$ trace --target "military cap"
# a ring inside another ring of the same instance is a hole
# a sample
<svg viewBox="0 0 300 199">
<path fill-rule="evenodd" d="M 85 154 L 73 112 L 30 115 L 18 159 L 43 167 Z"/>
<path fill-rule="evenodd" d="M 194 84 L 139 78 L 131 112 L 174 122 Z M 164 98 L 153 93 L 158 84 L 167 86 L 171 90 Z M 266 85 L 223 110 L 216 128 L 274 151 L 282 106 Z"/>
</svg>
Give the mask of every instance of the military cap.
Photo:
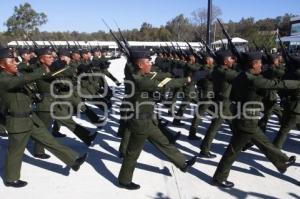
<svg viewBox="0 0 300 199">
<path fill-rule="evenodd" d="M 45 48 L 40 48 L 35 51 L 38 56 L 39 57 L 45 55 L 52 55 L 52 50 L 48 47 L 43 47 Z"/>
<path fill-rule="evenodd" d="M 244 60 L 248 62 L 250 62 L 254 60 L 258 60 L 262 59 L 262 53 L 257 51 L 255 52 L 250 52 L 244 53 Z"/>
<path fill-rule="evenodd" d="M 82 49 L 80 52 L 81 55 L 86 54 L 90 52 L 88 49 Z"/>
<path fill-rule="evenodd" d="M 19 56 L 20 55 L 22 55 L 26 53 L 30 53 L 30 50 L 26 48 L 22 48 L 18 49 Z"/>
<path fill-rule="evenodd" d="M 13 51 L 9 48 L 1 48 L 0 51 L 0 59 L 9 58 L 15 58 L 14 55 Z"/>
<path fill-rule="evenodd" d="M 80 54 L 80 50 L 76 48 L 72 48 L 70 51 L 71 54 L 76 54 L 74 53 Z"/>
<path fill-rule="evenodd" d="M 221 51 L 217 51 L 216 54 L 217 57 L 224 60 L 226 57 L 230 57 L 233 56 L 232 52 L 229 50 L 219 50 Z"/>
<path fill-rule="evenodd" d="M 70 51 L 66 49 L 60 49 L 58 53 L 59 56 L 65 56 L 70 57 Z"/>
<path fill-rule="evenodd" d="M 223 64 L 222 63 L 226 57 L 230 57 L 233 56 L 232 52 L 229 50 L 220 50 L 216 52 L 216 59 L 218 60 L 216 60 L 219 64 Z"/>
<path fill-rule="evenodd" d="M 94 48 L 90 51 L 93 53 L 97 52 L 101 52 L 102 51 L 98 48 Z"/>
<path fill-rule="evenodd" d="M 150 52 L 148 51 L 133 51 L 132 50 L 131 55 L 132 60 L 136 61 L 136 60 L 145 58 L 150 59 L 151 59 Z"/>
</svg>

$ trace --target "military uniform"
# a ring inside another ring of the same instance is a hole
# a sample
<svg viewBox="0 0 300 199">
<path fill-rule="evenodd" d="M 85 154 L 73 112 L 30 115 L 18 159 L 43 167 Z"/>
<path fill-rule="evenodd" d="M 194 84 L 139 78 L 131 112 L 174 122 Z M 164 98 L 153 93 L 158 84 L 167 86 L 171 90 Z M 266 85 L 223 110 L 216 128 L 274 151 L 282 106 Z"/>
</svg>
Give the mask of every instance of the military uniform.
<svg viewBox="0 0 300 199">
<path fill-rule="evenodd" d="M 283 146 L 287 138 L 289 131 L 294 128 L 296 124 L 300 122 L 300 89 L 295 89 L 297 90 L 292 90 L 287 93 L 286 101 L 284 109 L 283 118 L 282 120 L 280 129 L 278 133 L 273 142 L 274 145 L 280 149 L 282 149 Z M 297 80 L 299 80 L 300 76 L 300 58 L 295 56 L 290 57 L 292 60 L 291 65 L 292 63 L 293 70 L 289 71 L 287 77 L 287 78 Z"/>
<path fill-rule="evenodd" d="M 214 138 L 217 132 L 224 121 L 224 116 L 229 117 L 233 116 L 232 115 L 231 104 L 230 96 L 232 84 L 232 81 L 237 77 L 238 73 L 235 69 L 225 68 L 225 66 L 219 65 L 213 69 L 212 74 L 213 88 L 215 95 L 215 100 L 214 98 L 215 103 L 218 103 L 218 107 L 219 107 L 217 115 L 217 117 L 213 119 L 200 146 L 201 150 L 201 153 L 205 155 L 209 154 L 211 145 Z M 231 123 L 231 119 L 227 119 L 227 121 L 228 121 L 232 131 L 234 131 L 234 127 Z"/>
<path fill-rule="evenodd" d="M 168 140 L 161 132 L 157 125 L 153 119 L 154 103 L 152 93 L 155 91 L 161 91 L 167 88 L 174 88 L 179 87 L 186 83 L 186 79 L 175 79 L 167 78 L 161 81 L 155 80 L 156 74 L 147 74 L 143 75 L 139 73 L 137 73 L 133 75 L 132 74 L 135 86 L 135 91 L 134 95 L 130 100 L 133 104 L 134 109 L 133 112 L 134 117 L 128 121 L 128 125 L 130 133 L 130 137 L 128 145 L 126 152 L 118 178 L 120 184 L 127 185 L 132 183 L 132 178 L 134 169 L 138 158 L 143 148 L 146 138 L 154 145 L 172 162 L 179 168 L 185 168 L 185 159 L 183 155 L 174 145 L 170 144 Z"/>
<path fill-rule="evenodd" d="M 289 165 L 287 165 L 289 158 L 271 143 L 258 126 L 258 121 L 261 108 L 260 104 L 262 97 L 259 91 L 261 89 L 295 89 L 300 87 L 300 81 L 278 81 L 265 79 L 260 75 L 254 75 L 249 72 L 241 72 L 233 83 L 233 92 L 236 100 L 241 103 L 242 110 L 240 118 L 235 119 L 234 121 L 236 129 L 226 150 L 216 170 L 213 178 L 215 183 L 219 184 L 224 182 L 227 180 L 231 166 L 247 142 L 251 141 L 260 149 L 279 171 L 283 173 Z M 247 106 L 243 105 L 250 102 L 258 102 L 256 103 L 252 103 Z"/>
<path fill-rule="evenodd" d="M 5 171 L 4 182 L 12 182 L 18 180 L 20 177 L 20 172 L 23 154 L 29 138 L 31 137 L 35 140 L 43 144 L 49 151 L 55 155 L 65 163 L 70 166 L 74 165 L 78 156 L 78 154 L 70 149 L 60 144 L 48 133 L 43 123 L 32 110 L 31 101 L 23 88 L 24 85 L 41 78 L 45 73 L 42 68 L 40 68 L 30 74 L 19 77 L 2 71 L 0 75 L 1 98 L 5 108 L 6 122 L 6 127 L 9 134 L 8 153 L 5 165 Z"/>
<path fill-rule="evenodd" d="M 211 75 L 213 70 L 213 66 L 209 67 L 205 64 L 199 71 L 200 80 L 199 78 L 196 83 L 199 95 L 199 104 L 198 104 L 196 112 L 192 120 L 189 132 L 189 137 L 196 137 L 196 135 L 197 129 L 202 119 L 197 117 L 202 117 L 206 111 L 211 105 L 209 103 L 212 99 L 213 96 L 210 96 L 213 91 L 212 75 Z M 195 72 L 195 76 L 198 76 L 197 72 L 196 74 Z"/>
</svg>

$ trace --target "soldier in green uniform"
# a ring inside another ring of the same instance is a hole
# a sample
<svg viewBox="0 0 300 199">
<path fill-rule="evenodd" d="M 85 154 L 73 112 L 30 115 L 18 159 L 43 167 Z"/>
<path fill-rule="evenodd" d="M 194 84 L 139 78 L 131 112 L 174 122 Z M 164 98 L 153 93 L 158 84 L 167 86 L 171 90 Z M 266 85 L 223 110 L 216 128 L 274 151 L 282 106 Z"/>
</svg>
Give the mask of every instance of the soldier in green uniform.
<svg viewBox="0 0 300 199">
<path fill-rule="evenodd" d="M 81 140 L 87 145 L 90 146 L 98 133 L 96 132 L 91 135 L 89 130 L 73 121 L 72 117 L 67 117 L 73 115 L 73 113 L 70 113 L 69 106 L 63 103 L 57 103 L 53 108 L 53 115 L 57 117 L 52 119 L 51 111 L 51 107 L 53 103 L 58 102 L 53 95 L 53 92 L 57 91 L 56 96 L 60 91 L 60 89 L 52 89 L 55 91 L 51 91 L 51 86 L 52 82 L 57 78 L 55 77 L 50 77 L 46 79 L 40 79 L 36 81 L 38 89 L 42 96 L 43 96 L 41 101 L 37 103 L 37 114 L 41 119 L 44 123 L 46 127 L 50 127 L 54 119 L 59 121 L 58 122 L 65 126 L 69 129 Z M 37 68 L 45 68 L 50 71 L 50 69 L 53 63 L 52 51 L 48 48 L 43 48 L 38 50 L 38 55 L 39 59 L 37 63 Z M 34 144 L 34 154 L 41 157 L 45 155 L 43 146 L 38 143 Z M 64 72 L 68 70 L 72 70 L 69 66 Z"/>
<path fill-rule="evenodd" d="M 181 116 L 182 118 L 184 112 L 187 107 L 192 101 L 196 102 L 197 101 L 197 97 L 195 87 L 195 81 L 192 81 L 190 84 L 183 87 L 184 99 L 183 97 L 182 103 L 179 108 L 175 115 L 175 117 L 172 124 L 180 126 L 184 124 L 181 123 Z M 186 58 L 187 62 L 186 63 L 183 67 L 184 75 L 185 77 L 189 76 L 193 77 L 196 72 L 201 68 L 201 65 L 197 63 L 196 64 L 196 59 L 194 55 L 190 52 L 189 51 L 185 53 L 187 54 Z"/>
<path fill-rule="evenodd" d="M 235 186 L 233 182 L 227 181 L 231 166 L 245 145 L 247 143 L 251 140 L 265 155 L 274 165 L 280 173 L 284 173 L 288 167 L 295 163 L 295 156 L 288 157 L 287 155 L 283 153 L 272 144 L 258 126 L 259 117 L 262 107 L 261 101 L 262 97 L 260 94 L 259 89 L 296 89 L 300 87 L 300 81 L 288 81 L 290 80 L 283 81 L 269 80 L 260 75 L 262 63 L 261 62 L 261 54 L 258 52 L 251 52 L 244 55 L 247 66 L 246 72 L 241 72 L 237 78 L 233 81 L 233 94 L 236 100 L 241 103 L 242 108 L 240 117 L 236 118 L 234 122 L 236 129 L 228 146 L 215 172 L 213 179 L 213 185 L 227 188 Z"/>
<path fill-rule="evenodd" d="M 36 69 L 33 73 L 20 76 L 18 73 L 14 55 L 13 54 L 10 49 L 5 48 L 0 50 L 0 66 L 1 70 L 0 75 L 0 98 L 4 107 L 3 110 L 6 117 L 6 122 L 5 124 L 8 131 L 8 149 L 7 158 L 5 164 L 5 170 L 4 183 L 6 186 L 17 187 L 22 187 L 27 185 L 27 182 L 20 180 L 20 173 L 23 154 L 28 141 L 30 137 L 46 146 L 47 149 L 74 170 L 77 171 L 82 163 L 86 160 L 87 154 L 84 155 L 78 158 L 78 154 L 67 147 L 60 144 L 48 133 L 43 123 L 32 110 L 31 101 L 27 95 L 23 87 L 26 84 L 46 76 L 47 71 L 43 67 Z"/>
<path fill-rule="evenodd" d="M 101 50 L 97 48 L 93 49 L 93 60 L 92 58 L 93 65 L 100 67 L 100 72 L 109 78 L 118 86 L 122 85 L 121 84 L 108 70 L 110 64 L 109 60 L 111 59 L 107 58 L 106 57 L 106 50 Z"/>
<path fill-rule="evenodd" d="M 202 54 L 203 58 L 205 61 L 204 65 L 202 66 L 200 70 L 195 73 L 195 78 L 197 78 L 197 83 L 196 83 L 199 95 L 199 102 L 197 105 L 197 109 L 190 126 L 189 134 L 188 138 L 192 140 L 197 140 L 200 138 L 196 136 L 197 129 L 201 121 L 201 117 L 203 117 L 208 108 L 212 105 L 208 102 L 211 102 L 213 97 L 214 97 L 213 92 L 212 73 L 214 65 L 214 60 L 211 56 L 207 54 Z"/>
<path fill-rule="evenodd" d="M 300 89 L 296 89 L 298 90 L 291 90 L 288 94 L 288 96 L 286 100 L 286 104 L 284 108 L 283 118 L 282 120 L 280 129 L 278 133 L 273 142 L 274 145 L 280 149 L 282 149 L 283 146 L 287 138 L 289 131 L 294 128 L 296 124 L 300 122 Z M 300 76 L 300 56 L 295 55 L 291 55 L 290 58 L 289 65 L 288 67 L 290 68 L 288 72 L 287 77 L 288 79 L 299 80 Z"/>
<path fill-rule="evenodd" d="M 262 100 L 264 104 L 264 112 L 263 110 L 264 116 L 259 120 L 259 125 L 264 132 L 266 129 L 267 124 L 268 120 L 274 112 L 278 115 L 279 119 L 280 122 L 282 118 L 282 116 L 281 109 L 277 103 L 277 91 L 275 90 L 268 90 L 263 100 Z M 284 76 L 285 72 L 284 68 L 280 66 L 279 60 L 278 56 L 274 55 L 268 55 L 267 59 L 268 63 L 268 67 L 266 70 L 262 71 L 262 74 L 265 78 L 273 80 L 279 80 Z"/>
<path fill-rule="evenodd" d="M 213 140 L 217 132 L 225 119 L 227 120 L 229 124 L 232 131 L 234 131 L 233 125 L 232 127 L 231 122 L 230 116 L 232 116 L 231 103 L 230 96 L 232 84 L 231 84 L 233 80 L 237 77 L 238 73 L 236 70 L 232 69 L 234 62 L 232 53 L 228 50 L 221 50 L 216 53 L 218 66 L 214 67 L 212 74 L 213 90 L 215 95 L 214 102 L 217 103 L 219 109 L 217 109 L 217 115 L 212 121 L 201 144 L 200 148 L 201 148 L 200 156 L 204 158 L 214 158 L 217 156 L 209 151 Z M 229 118 L 223 118 L 227 116 Z"/>
<path fill-rule="evenodd" d="M 196 162 L 196 157 L 186 162 L 184 155 L 173 145 L 169 141 L 161 132 L 153 120 L 154 103 L 151 95 L 154 91 L 161 90 L 168 88 L 173 88 L 182 86 L 184 84 L 191 82 L 191 77 L 186 78 L 176 79 L 166 78 L 162 80 L 156 79 L 157 75 L 151 74 L 151 64 L 148 52 L 142 51 L 137 51 L 132 53 L 131 56 L 137 71 L 132 75 L 135 87 L 135 92 L 130 101 L 133 106 L 133 118 L 129 119 L 128 124 L 131 134 L 126 152 L 118 178 L 120 187 L 128 189 L 140 189 L 139 185 L 132 182 L 133 172 L 138 158 L 143 148 L 146 138 L 155 146 L 171 161 L 184 172 L 192 165 Z"/>
</svg>

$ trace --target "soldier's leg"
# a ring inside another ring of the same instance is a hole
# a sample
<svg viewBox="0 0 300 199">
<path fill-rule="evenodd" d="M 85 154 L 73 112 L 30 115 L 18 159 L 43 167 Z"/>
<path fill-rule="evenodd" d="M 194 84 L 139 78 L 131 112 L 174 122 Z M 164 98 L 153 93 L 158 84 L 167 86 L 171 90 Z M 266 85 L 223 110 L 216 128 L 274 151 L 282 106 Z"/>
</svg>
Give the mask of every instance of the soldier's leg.
<svg viewBox="0 0 300 199">
<path fill-rule="evenodd" d="M 30 132 L 23 132 L 25 133 L 21 133 L 15 134 L 9 133 L 8 138 L 8 146 L 7 157 L 5 163 L 5 170 L 4 181 L 8 182 L 12 182 L 18 180 L 19 181 L 22 162 L 23 155 L 27 144 L 30 137 Z"/>
<path fill-rule="evenodd" d="M 192 120 L 190 129 L 189 134 L 191 136 L 195 136 L 197 131 L 198 126 L 199 126 L 202 121 L 202 118 L 209 107 L 211 105 L 207 104 L 200 104 L 197 109 L 198 113 L 195 113 L 195 114 Z"/>
<path fill-rule="evenodd" d="M 251 134 L 249 134 L 242 132 L 238 132 L 232 136 L 231 140 L 227 148 L 220 161 L 214 174 L 213 179 L 218 182 L 222 182 L 226 180 L 227 180 L 228 177 L 230 172 L 230 169 L 232 165 L 241 151 L 244 146 L 251 138 Z"/>
<path fill-rule="evenodd" d="M 144 146 L 145 140 L 146 140 L 148 135 L 145 131 L 141 130 L 142 131 L 132 131 L 130 137 L 125 157 L 124 157 L 122 165 L 119 174 L 118 179 L 120 183 L 124 184 L 128 184 L 132 182 L 133 173 L 137 162 L 137 160 Z"/>
<path fill-rule="evenodd" d="M 185 158 L 183 154 L 174 146 L 176 145 L 171 144 L 165 135 L 161 132 L 159 128 L 153 124 L 151 128 L 148 130 L 150 131 L 149 135 L 148 140 L 165 155 L 175 166 L 179 168 L 183 168 L 185 164 Z"/>
<path fill-rule="evenodd" d="M 71 131 L 81 140 L 86 144 L 89 145 L 91 144 L 91 140 L 90 131 L 87 129 L 79 125 L 70 117 L 66 117 L 65 119 L 56 119 L 57 123 L 62 126 L 65 126 Z M 61 106 L 59 110 L 58 108 L 55 113 L 57 117 L 67 116 L 68 114 L 67 109 L 66 111 L 65 107 Z"/>
<path fill-rule="evenodd" d="M 288 157 L 286 154 L 282 153 L 280 149 L 276 148 L 269 140 L 263 132 L 259 129 L 258 130 L 253 136 L 252 139 L 253 142 L 265 155 L 274 165 L 276 168 L 280 169 L 285 168 L 285 162 L 287 162 L 289 158 Z"/>
<path fill-rule="evenodd" d="M 289 131 L 295 127 L 297 122 L 299 121 L 299 116 L 298 116 L 294 114 L 290 113 L 291 114 L 287 114 L 283 119 L 281 127 L 278 133 L 273 142 L 273 143 L 277 148 L 282 149 L 284 142 L 285 142 L 288 135 Z"/>
<path fill-rule="evenodd" d="M 74 151 L 67 147 L 59 143 L 51 134 L 47 132 L 47 129 L 42 127 L 37 127 L 35 124 L 34 126 L 31 134 L 32 138 L 43 144 L 46 149 L 48 150 L 58 158 L 62 161 L 69 166 L 71 166 L 75 163 L 76 157 L 77 159 L 79 155 Z"/>
<path fill-rule="evenodd" d="M 221 126 L 224 121 L 225 120 L 220 117 L 216 117 L 218 118 L 213 119 L 210 126 L 209 127 L 203 140 L 201 143 L 200 150 L 201 148 L 201 153 L 206 154 L 208 154 L 210 151 L 211 144 L 214 138 Z"/>
<path fill-rule="evenodd" d="M 265 101 L 264 108 L 265 108 L 263 117 L 259 120 L 259 126 L 263 131 L 264 132 L 265 132 L 267 125 L 267 123 L 272 114 L 274 107 L 276 102 L 270 101 L 266 102 Z"/>
<path fill-rule="evenodd" d="M 126 155 L 126 150 L 128 146 L 130 138 L 130 135 L 131 133 L 128 128 L 125 128 L 123 134 L 120 144 L 119 148 L 120 156 L 123 157 Z"/>
<path fill-rule="evenodd" d="M 42 120 L 45 125 L 45 127 L 49 128 L 51 125 L 53 121 L 53 118 L 52 120 L 50 112 L 37 112 L 38 117 Z M 33 153 L 34 155 L 38 155 L 45 154 L 44 146 L 42 144 L 38 142 L 34 142 L 33 149 Z"/>
</svg>

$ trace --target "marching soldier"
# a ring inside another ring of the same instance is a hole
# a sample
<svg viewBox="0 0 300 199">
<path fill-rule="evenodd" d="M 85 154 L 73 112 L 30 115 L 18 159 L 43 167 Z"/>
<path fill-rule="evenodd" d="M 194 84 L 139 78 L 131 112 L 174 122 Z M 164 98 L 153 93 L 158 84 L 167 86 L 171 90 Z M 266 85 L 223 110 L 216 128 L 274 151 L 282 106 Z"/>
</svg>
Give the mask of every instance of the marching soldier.
<svg viewBox="0 0 300 199">
<path fill-rule="evenodd" d="M 134 117 L 128 120 L 128 126 L 131 134 L 126 152 L 118 178 L 120 187 L 128 189 L 139 189 L 141 186 L 132 182 L 133 172 L 138 158 L 143 148 L 145 140 L 147 139 L 154 145 L 171 161 L 184 172 L 196 162 L 196 156 L 187 162 L 182 153 L 173 145 L 169 141 L 161 132 L 153 120 L 154 103 L 151 95 L 154 91 L 161 90 L 168 88 L 173 88 L 182 86 L 182 84 L 191 83 L 191 77 L 178 79 L 166 78 L 162 80 L 157 79 L 156 75 L 150 73 L 151 67 L 150 57 L 148 52 L 140 51 L 131 53 L 132 59 L 136 68 L 137 72 L 132 75 L 135 87 L 135 92 L 130 100 L 134 107 L 133 113 Z"/>
<path fill-rule="evenodd" d="M 48 133 L 43 123 L 32 110 L 31 101 L 27 95 L 23 87 L 26 84 L 46 76 L 46 73 L 50 73 L 44 67 L 40 67 L 33 72 L 22 76 L 18 74 L 15 58 L 10 49 L 6 48 L 0 50 L 0 66 L 1 70 L 0 75 L 0 84 L 1 100 L 4 107 L 6 123 L 5 124 L 8 131 L 8 147 L 7 158 L 5 164 L 5 170 L 4 183 L 6 186 L 17 187 L 23 187 L 27 185 L 27 182 L 20 180 L 20 173 L 23 154 L 28 141 L 30 137 L 41 143 L 52 153 L 74 170 L 77 171 L 82 163 L 87 159 L 87 153 L 79 158 L 77 153 L 66 147 L 60 144 Z"/>
<path fill-rule="evenodd" d="M 231 125 L 231 119 L 223 117 L 231 117 L 232 115 L 230 95 L 231 91 L 232 84 L 231 84 L 233 80 L 237 77 L 238 73 L 236 70 L 232 69 L 234 62 L 232 53 L 228 50 L 217 51 L 217 60 L 218 66 L 214 67 L 212 74 L 213 88 L 215 95 L 214 102 L 218 104 L 218 109 L 217 117 L 213 119 L 200 146 L 201 149 L 200 156 L 204 158 L 214 158 L 217 156 L 209 151 L 213 140 L 217 132 L 225 119 L 228 121 L 232 131 L 234 131 L 233 125 Z"/>
<path fill-rule="evenodd" d="M 231 140 L 223 156 L 220 161 L 213 177 L 213 185 L 228 188 L 233 187 L 234 183 L 227 180 L 231 166 L 245 145 L 251 140 L 265 155 L 274 165 L 280 173 L 284 173 L 288 167 L 294 164 L 296 157 L 294 156 L 289 157 L 274 146 L 268 139 L 258 126 L 258 121 L 262 106 L 261 102 L 262 96 L 258 89 L 296 89 L 300 87 L 300 81 L 288 81 L 290 80 L 283 81 L 269 80 L 264 78 L 260 75 L 262 63 L 261 62 L 261 54 L 258 52 L 251 52 L 244 55 L 247 63 L 247 69 L 245 72 L 241 72 L 237 78 L 233 81 L 233 94 L 236 100 L 241 103 L 242 109 L 240 117 L 235 119 L 234 123 L 236 127 Z"/>
</svg>

